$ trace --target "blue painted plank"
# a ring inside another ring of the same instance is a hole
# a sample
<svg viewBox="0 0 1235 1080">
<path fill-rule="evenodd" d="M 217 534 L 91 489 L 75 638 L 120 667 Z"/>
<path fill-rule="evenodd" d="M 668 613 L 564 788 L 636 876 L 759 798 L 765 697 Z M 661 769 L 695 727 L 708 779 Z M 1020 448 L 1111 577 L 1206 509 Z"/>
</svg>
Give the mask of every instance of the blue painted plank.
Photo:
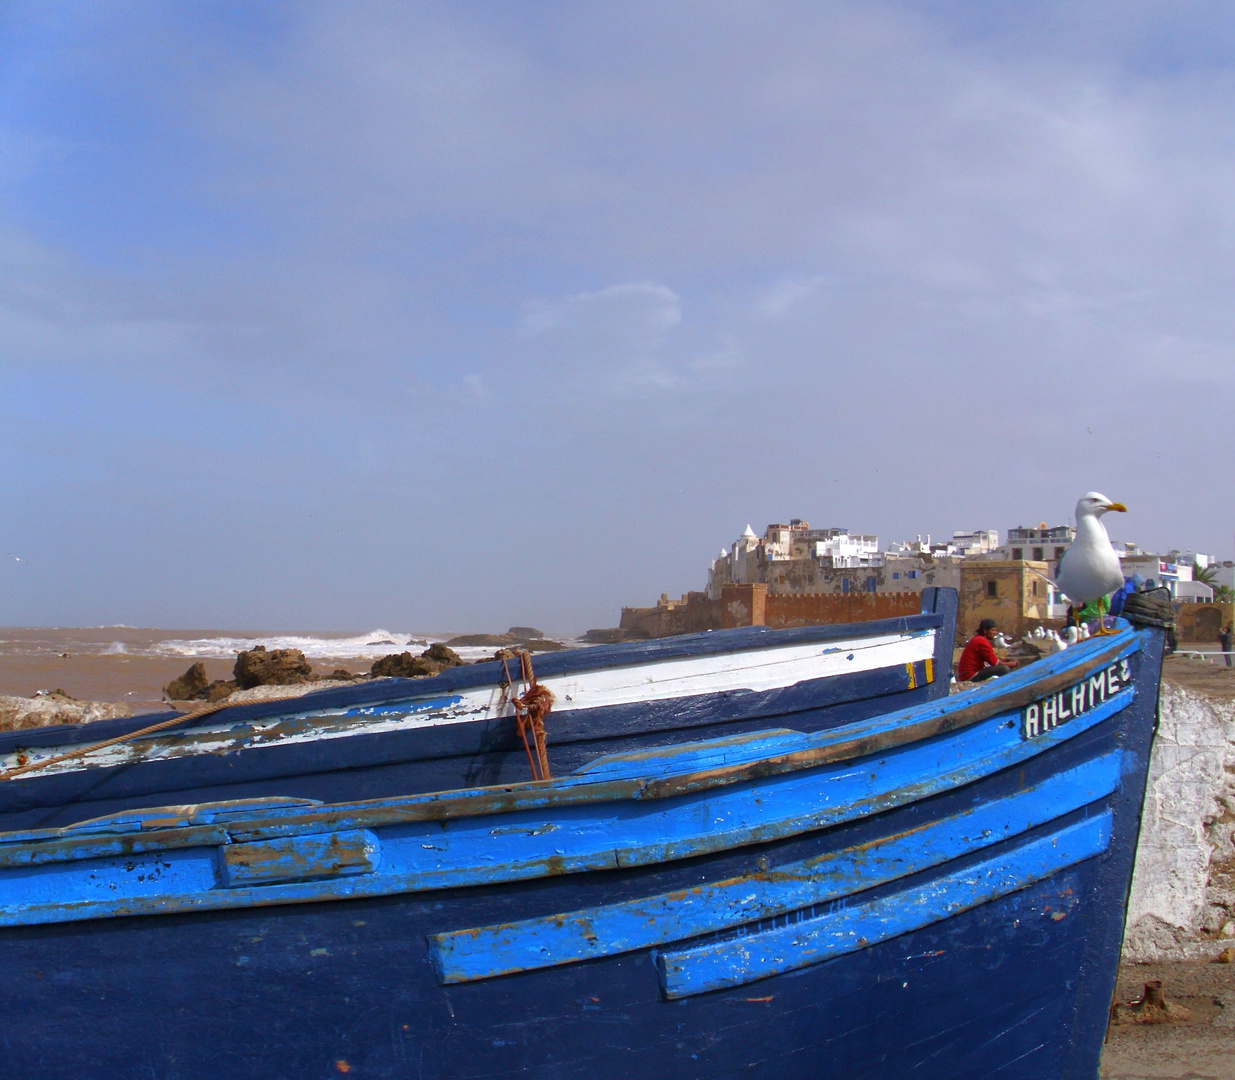
<svg viewBox="0 0 1235 1080">
<path fill-rule="evenodd" d="M 654 802 L 624 801 L 431 822 L 376 826 L 373 815 L 357 809 L 331 816 L 331 829 L 375 829 L 382 841 L 382 863 L 374 873 L 335 881 L 217 890 L 193 860 L 210 862 L 212 848 L 171 848 L 157 836 L 88 838 L 61 845 L 57 857 L 83 860 L 21 867 L 22 844 L 1 852 L 12 870 L 0 874 L 0 926 L 133 914 L 137 912 L 192 910 L 328 900 L 524 880 L 569 873 L 647 866 L 797 835 L 907 805 L 1029 760 L 1095 727 L 1133 702 L 1135 689 L 1131 687 L 1095 709 L 1029 741 L 1020 738 L 1018 714 L 1008 714 L 883 755 Z M 241 842 L 322 830 L 319 820 L 308 824 L 246 830 L 238 822 L 227 826 L 227 835 Z M 205 826 L 205 842 L 217 845 L 220 826 Z M 152 893 L 152 869 L 167 888 Z M 85 857 L 114 850 L 110 858 Z"/>
<path fill-rule="evenodd" d="M 1115 750 L 1013 795 L 881 840 L 779 866 L 762 873 L 719 881 L 665 894 L 522 921 L 436 934 L 429 939 L 431 957 L 440 982 L 458 983 L 637 950 L 718 931 L 837 899 L 929 868 L 1017 835 L 1109 795 L 1120 783 L 1121 753 Z"/>
<path fill-rule="evenodd" d="M 161 918 L 148 915 L 113 922 L 0 930 L 6 965 L 0 1000 L 11 1029 L 22 1034 L 6 1043 L 8 1072 L 53 1080 L 77 1078 L 85 1060 L 98 1076 L 152 1076 L 180 1080 L 285 1080 L 330 1075 L 510 1080 L 536 1075 L 561 1080 L 689 1080 L 741 1076 L 750 1080 L 969 1080 L 997 1076 L 1004 1080 L 1091 1080 L 1096 1075 L 1113 983 L 1152 728 L 1162 632 L 1144 632 L 1145 653 L 1134 659 L 1138 691 L 1127 711 L 1018 764 L 924 803 L 912 803 L 832 832 L 605 875 L 568 875 L 526 886 L 516 882 L 440 893 Z M 435 980 L 422 942 L 444 925 L 482 926 L 647 896 L 758 871 L 762 855 L 793 860 L 882 837 L 1037 784 L 1056 772 L 1118 748 L 1125 756 L 1124 783 L 1102 801 L 1114 815 L 1114 836 L 1105 853 L 936 923 L 761 983 L 665 1002 L 646 954 L 628 954 L 445 988 Z"/>
<path fill-rule="evenodd" d="M 604 756 L 586 764 L 572 774 L 590 780 L 669 775 L 739 763 L 769 754 L 792 752 L 812 745 L 807 733 L 791 729 L 775 728 L 721 738 L 696 741 Z"/>
<path fill-rule="evenodd" d="M 792 924 L 689 949 L 663 952 L 658 958 L 663 993 L 670 1000 L 738 986 L 826 961 L 922 928 L 1024 888 L 1105 851 L 1112 837 L 1112 816 L 1107 812 L 923 885 Z"/>
<path fill-rule="evenodd" d="M 641 765 L 642 754 L 625 757 L 627 771 L 623 774 L 620 763 L 607 766 L 599 776 L 584 772 L 547 782 L 525 782 L 499 788 L 477 788 L 382 800 L 372 800 L 352 805 L 357 813 L 373 815 L 385 806 L 393 810 L 425 808 L 447 800 L 462 804 L 491 798 L 497 790 L 504 796 L 504 807 L 513 810 L 553 805 L 561 795 L 569 796 L 578 789 L 594 785 L 602 798 L 641 797 L 640 787 L 648 778 Z M 968 695 L 958 695 L 940 704 L 902 710 L 874 720 L 843 725 L 826 732 L 804 736 L 800 747 L 792 733 L 782 736 L 781 752 L 817 747 L 821 748 L 858 740 L 876 740 L 906 726 L 945 716 L 972 703 Z M 756 761 L 768 755 L 757 737 L 748 743 L 715 740 L 683 746 L 675 767 L 663 769 L 662 776 L 695 773 L 713 761 L 718 743 L 722 746 L 727 765 Z M 51 841 L 65 835 L 64 829 L 40 831 L 27 830 L 17 834 L 0 834 L 0 865 L 33 859 L 58 857 L 49 851 L 41 855 L 6 851 L 6 841 L 18 840 L 24 845 L 41 836 Z M 1008 686 L 983 692 L 982 701 L 994 704 L 1019 688 L 1014 675 L 997 681 Z M 284 808 L 272 807 L 261 816 L 265 820 L 292 819 L 304 816 L 297 803 Z M 1056 658 L 1053 663 L 1042 662 L 1039 680 L 1081 665 L 1080 661 L 1065 664 Z M 1126 634 L 1119 655 L 1128 656 L 1140 646 L 1138 637 Z M 347 803 L 324 808 L 334 819 L 349 812 Z M 272 824 L 270 833 L 249 830 L 245 838 L 254 839 L 277 834 L 280 826 Z M 637 785 L 624 792 L 604 785 L 626 781 Z M 310 823 L 301 831 L 315 831 L 319 826 Z M 225 810 L 214 807 L 210 812 L 216 817 Z M 73 831 L 84 832 L 88 826 L 78 824 Z M 1084 652 L 1083 645 L 1067 652 Z M 140 841 L 134 850 L 144 849 Z"/>
<path fill-rule="evenodd" d="M 904 725 L 942 716 L 976 701 L 988 702 L 1015 691 L 1028 682 L 1079 667 L 1112 641 L 1122 645 L 1122 655 L 1128 656 L 1139 647 L 1139 636 L 1125 628 L 1121 633 L 1100 643 L 1088 642 L 1036 664 L 1012 675 L 977 690 L 935 704 L 905 709 L 870 720 L 846 724 L 810 736 L 807 745 L 822 747 L 857 738 L 877 738 Z M 569 798 L 573 787 L 597 783 L 597 778 L 583 773 L 573 776 L 566 776 L 549 783 L 521 783 L 503 786 L 500 790 L 506 795 L 505 805 L 511 809 L 551 804 L 564 796 Z M 485 799 L 493 794 L 493 788 L 472 788 L 381 800 L 368 800 L 363 805 L 369 810 L 381 804 L 403 807 L 426 806 L 447 800 Z M 234 760 L 227 756 L 216 760 L 229 768 L 252 759 L 244 755 Z M 693 771 L 698 765 L 687 753 L 681 760 L 682 771 Z M 639 776 L 637 763 L 632 763 L 629 778 Z M 315 767 L 325 769 L 339 767 L 322 762 Z M 30 838 L 36 830 L 23 830 L 23 839 Z M 752 747 L 750 761 L 762 756 Z M 270 817 L 287 816 L 271 810 Z M 730 761 L 738 762 L 743 759 L 736 754 Z M 0 784 L 0 796 L 9 789 Z M 633 790 L 626 797 L 639 794 Z M 0 833 L 0 849 L 4 838 Z M 618 779 L 617 772 L 609 779 Z"/>
<path fill-rule="evenodd" d="M 275 883 L 337 879 L 342 876 L 373 873 L 380 864 L 380 841 L 370 830 L 350 830 L 318 835 L 300 835 L 247 844 L 226 844 L 218 850 L 218 884 L 226 889 Z"/>
</svg>

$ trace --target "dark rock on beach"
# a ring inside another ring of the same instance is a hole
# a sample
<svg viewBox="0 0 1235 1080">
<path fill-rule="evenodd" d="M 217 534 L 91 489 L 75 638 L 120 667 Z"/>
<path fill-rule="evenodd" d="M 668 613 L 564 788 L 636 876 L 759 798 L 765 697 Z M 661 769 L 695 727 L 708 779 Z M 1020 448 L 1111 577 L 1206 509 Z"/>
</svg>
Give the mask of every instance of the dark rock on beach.
<svg viewBox="0 0 1235 1080">
<path fill-rule="evenodd" d="M 502 647 L 520 644 L 520 640 L 509 634 L 466 634 L 449 639 L 447 645 L 453 647 Z"/>
<path fill-rule="evenodd" d="M 534 636 L 521 635 L 510 632 L 503 634 L 475 634 L 458 636 L 449 640 L 448 645 L 458 647 L 494 647 L 500 649 L 524 649 L 530 651 L 560 651 L 569 647 L 561 643 L 544 638 L 540 631 L 533 631 Z M 511 630 L 527 630 L 532 629 L 515 627 Z"/>
<path fill-rule="evenodd" d="M 460 666 L 464 663 L 453 650 L 440 643 L 434 643 L 418 657 L 409 652 L 385 656 L 374 662 L 369 674 L 374 677 L 396 677 L 413 678 L 435 675 L 448 668 Z"/>
<path fill-rule="evenodd" d="M 444 668 L 450 667 L 463 666 L 464 662 L 447 644 L 435 643 L 425 650 L 422 656 L 439 664 Z"/>
<path fill-rule="evenodd" d="M 164 689 L 167 699 L 175 701 L 191 700 L 205 695 L 205 692 L 210 685 L 210 681 L 206 673 L 204 663 L 196 662 L 189 667 L 185 674 L 167 684 Z"/>
<path fill-rule="evenodd" d="M 164 690 L 166 698 L 171 701 L 203 700 L 212 703 L 223 700 L 240 687 L 235 680 L 209 680 L 203 663 L 197 661 L 183 675 L 167 684 Z"/>
<path fill-rule="evenodd" d="M 407 652 L 383 656 L 374 662 L 370 670 L 371 677 L 388 677 L 411 678 L 422 677 L 437 674 L 442 668 L 424 657 Z"/>
<path fill-rule="evenodd" d="M 619 628 L 600 628 L 596 629 L 589 629 L 583 636 L 583 640 L 591 644 L 612 644 L 635 640 L 644 640 L 649 636 L 645 633 L 634 632 Z"/>
<path fill-rule="evenodd" d="M 291 685 L 313 680 L 311 666 L 301 650 L 293 649 L 267 650 L 262 644 L 239 653 L 233 671 L 234 677 L 241 690 L 263 685 Z"/>
<path fill-rule="evenodd" d="M 237 682 L 233 680 L 213 680 L 201 695 L 197 695 L 210 703 L 214 703 L 223 700 L 228 697 L 239 688 Z"/>
</svg>

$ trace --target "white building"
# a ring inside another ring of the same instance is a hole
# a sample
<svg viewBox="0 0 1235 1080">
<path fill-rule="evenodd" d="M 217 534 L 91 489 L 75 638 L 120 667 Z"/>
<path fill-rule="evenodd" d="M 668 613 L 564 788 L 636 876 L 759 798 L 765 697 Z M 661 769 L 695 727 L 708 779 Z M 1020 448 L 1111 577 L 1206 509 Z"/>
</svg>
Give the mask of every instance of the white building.
<svg viewBox="0 0 1235 1080">
<path fill-rule="evenodd" d="M 999 534 L 997 530 L 979 530 L 967 532 L 959 531 L 954 532 L 950 545 L 953 550 L 948 554 L 957 554 L 965 557 L 993 552 L 999 548 Z"/>
<path fill-rule="evenodd" d="M 1214 592 L 1212 586 L 1193 580 L 1193 564 L 1204 566 L 1208 564 L 1208 557 L 1200 556 L 1206 563 L 1196 563 L 1197 557 L 1191 554 L 1181 555 L 1177 551 L 1164 555 L 1140 554 L 1121 557 L 1125 578 L 1139 573 L 1147 589 L 1166 585 L 1173 599 L 1185 601 L 1204 602 L 1212 601 Z"/>
<path fill-rule="evenodd" d="M 883 567 L 885 556 L 879 551 L 878 536 L 873 534 L 853 534 L 842 528 L 814 529 L 803 519 L 793 519 L 787 524 L 774 523 L 768 526 L 762 538 L 758 537 L 749 524 L 728 551 L 723 550 L 709 568 L 707 596 L 717 600 L 724 585 L 732 583 L 769 582 L 769 568 L 772 564 L 797 560 L 811 560 L 821 568 L 856 568 Z"/>
</svg>

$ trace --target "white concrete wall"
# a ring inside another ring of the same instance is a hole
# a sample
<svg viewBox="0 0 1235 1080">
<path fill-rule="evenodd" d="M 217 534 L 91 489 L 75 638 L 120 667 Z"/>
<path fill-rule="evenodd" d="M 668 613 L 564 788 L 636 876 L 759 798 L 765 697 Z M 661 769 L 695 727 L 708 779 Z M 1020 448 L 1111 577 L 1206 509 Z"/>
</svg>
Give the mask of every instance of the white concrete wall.
<svg viewBox="0 0 1235 1080">
<path fill-rule="evenodd" d="M 1235 853 L 1231 838 L 1235 825 L 1235 701 L 1219 700 L 1164 683 L 1161 691 L 1159 728 L 1153 751 L 1125 934 L 1124 957 L 1129 960 L 1154 960 L 1211 958 L 1235 936 L 1235 894 L 1232 890 Z"/>
</svg>

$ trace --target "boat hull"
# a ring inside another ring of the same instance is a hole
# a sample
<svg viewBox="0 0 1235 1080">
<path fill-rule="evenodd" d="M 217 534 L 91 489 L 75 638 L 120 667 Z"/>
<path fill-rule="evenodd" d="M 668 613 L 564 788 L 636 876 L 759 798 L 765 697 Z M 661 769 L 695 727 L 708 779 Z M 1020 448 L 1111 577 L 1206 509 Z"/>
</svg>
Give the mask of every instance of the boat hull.
<svg viewBox="0 0 1235 1080">
<path fill-rule="evenodd" d="M 108 1076 L 298 1078 L 347 1074 L 366 1077 L 948 1077 L 1094 1078 L 1113 990 L 1155 716 L 1162 632 L 1126 632 L 1110 646 L 1091 642 L 1016 678 L 931 705 L 796 741 L 792 732 L 684 752 L 692 771 L 681 772 L 670 755 L 602 761 L 567 785 L 529 785 L 475 796 L 475 814 L 423 813 L 424 801 L 232 818 L 217 838 L 156 822 L 114 838 L 128 854 L 105 856 L 106 831 L 0 838 L 3 988 L 9 1071 L 48 1077 Z M 305 830 L 330 828 L 336 838 L 367 831 L 360 872 L 309 869 Z M 277 847 L 294 835 L 302 837 L 296 872 L 279 871 Z M 610 870 L 598 856 L 607 846 L 618 855 Z"/>
<path fill-rule="evenodd" d="M 161 803 L 196 803 L 277 795 L 334 802 L 518 781 L 529 778 L 529 761 L 498 683 L 507 672 L 497 663 L 456 668 L 430 680 L 390 680 L 316 693 L 305 698 L 237 706 L 187 725 L 105 748 L 0 782 L 0 829 L 49 827 Z M 777 631 L 750 628 L 548 655 L 535 660 L 537 675 L 558 697 L 546 721 L 553 771 L 566 774 L 606 754 L 759 730 L 781 724 L 810 732 L 947 695 L 956 613 L 956 591 L 932 588 L 923 593 L 923 614 L 878 622 Z M 164 718 L 149 716 L 87 725 L 0 734 L 0 771 L 22 767 L 129 733 Z"/>
</svg>

